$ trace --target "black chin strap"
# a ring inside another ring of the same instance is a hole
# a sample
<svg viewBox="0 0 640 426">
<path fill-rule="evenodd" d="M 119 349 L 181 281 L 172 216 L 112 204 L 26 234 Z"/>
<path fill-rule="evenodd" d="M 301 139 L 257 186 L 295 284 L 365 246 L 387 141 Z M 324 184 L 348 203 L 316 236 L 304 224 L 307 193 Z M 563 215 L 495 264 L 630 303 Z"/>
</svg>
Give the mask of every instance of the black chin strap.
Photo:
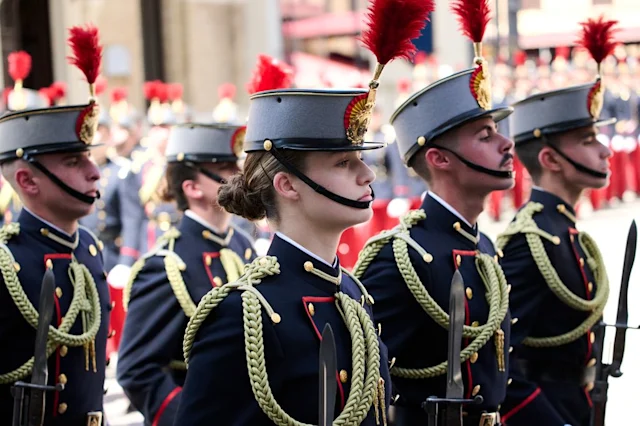
<svg viewBox="0 0 640 426">
<path fill-rule="evenodd" d="M 221 184 L 225 184 L 226 183 L 226 179 L 225 179 L 219 175 L 206 169 L 202 167 L 198 167 L 195 163 L 189 162 L 185 162 L 186 166 L 195 170 L 209 178 Z"/>
<path fill-rule="evenodd" d="M 66 184 L 60 179 L 43 166 L 43 165 L 33 158 L 31 157 L 24 158 L 27 162 L 35 167 L 39 170 L 44 174 L 54 183 L 70 195 L 82 202 L 91 205 L 98 199 L 100 198 L 100 194 L 98 190 L 97 195 L 98 196 L 94 197 L 82 193 L 72 188 Z"/>
<path fill-rule="evenodd" d="M 456 152 L 448 148 L 438 145 L 432 144 L 429 146 L 436 148 L 447 151 L 451 153 L 455 156 L 464 164 L 468 167 L 476 171 L 492 176 L 504 179 L 511 178 L 513 177 L 513 171 L 506 171 L 489 169 L 474 163 L 466 159 Z"/>
<path fill-rule="evenodd" d="M 567 161 L 578 171 L 596 178 L 602 179 L 606 179 L 608 176 L 608 174 L 597 171 L 581 164 L 572 159 L 558 148 L 554 145 L 548 142 L 545 137 L 545 143 L 554 150 L 562 157 Z"/>
<path fill-rule="evenodd" d="M 330 191 L 313 181 L 297 169 L 278 152 L 274 146 L 269 151 L 289 172 L 293 174 L 314 190 L 316 192 L 332 200 L 333 201 L 346 206 L 359 209 L 368 209 L 375 198 L 375 195 L 372 188 L 372 201 L 358 201 L 349 199 L 341 196 Z"/>
</svg>

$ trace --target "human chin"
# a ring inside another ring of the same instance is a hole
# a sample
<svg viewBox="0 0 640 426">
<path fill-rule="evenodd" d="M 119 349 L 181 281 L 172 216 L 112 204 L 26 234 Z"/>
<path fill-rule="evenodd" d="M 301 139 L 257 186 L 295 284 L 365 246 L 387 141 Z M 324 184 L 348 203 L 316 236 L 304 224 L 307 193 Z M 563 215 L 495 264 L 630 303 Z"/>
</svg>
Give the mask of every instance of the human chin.
<svg viewBox="0 0 640 426">
<path fill-rule="evenodd" d="M 585 185 L 584 185 L 586 189 L 601 189 L 609 185 L 610 181 L 610 173 L 608 173 L 606 178 L 602 178 L 590 177 L 586 180 Z"/>
<path fill-rule="evenodd" d="M 332 221 L 335 227 L 341 229 L 342 231 L 352 227 L 369 221 L 373 215 L 373 211 L 371 207 L 363 209 L 341 205 L 336 203 L 336 206 L 330 210 L 323 210 L 323 217 Z M 330 215 L 331 219 L 328 219 Z"/>
<path fill-rule="evenodd" d="M 493 190 L 497 191 L 500 190 L 505 190 L 513 188 L 515 184 L 515 180 L 513 176 L 512 177 L 506 178 L 495 178 L 495 184 Z"/>
</svg>

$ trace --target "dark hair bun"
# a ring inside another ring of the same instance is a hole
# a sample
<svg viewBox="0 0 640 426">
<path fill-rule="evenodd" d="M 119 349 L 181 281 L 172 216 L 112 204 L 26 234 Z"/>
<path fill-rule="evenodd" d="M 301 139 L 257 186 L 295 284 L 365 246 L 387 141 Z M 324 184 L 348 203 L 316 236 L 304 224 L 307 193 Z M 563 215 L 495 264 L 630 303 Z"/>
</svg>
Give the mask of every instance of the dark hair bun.
<svg viewBox="0 0 640 426">
<path fill-rule="evenodd" d="M 238 173 L 231 178 L 227 183 L 221 186 L 218 192 L 218 204 L 230 213 L 243 217 L 248 220 L 255 221 L 263 219 L 266 215 L 266 209 L 263 203 L 261 191 L 251 191 L 247 186 L 244 173 Z"/>
</svg>

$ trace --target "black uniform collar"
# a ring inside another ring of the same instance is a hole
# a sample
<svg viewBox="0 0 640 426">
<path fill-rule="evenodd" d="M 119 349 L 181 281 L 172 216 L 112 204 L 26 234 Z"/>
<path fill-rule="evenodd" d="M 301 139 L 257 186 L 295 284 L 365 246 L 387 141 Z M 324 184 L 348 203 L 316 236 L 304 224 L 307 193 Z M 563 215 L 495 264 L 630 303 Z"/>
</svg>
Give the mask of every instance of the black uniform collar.
<svg viewBox="0 0 640 426">
<path fill-rule="evenodd" d="M 530 199 L 533 202 L 537 202 L 544 205 L 544 212 L 551 214 L 555 217 L 560 216 L 567 222 L 569 226 L 575 226 L 575 218 L 576 214 L 574 209 L 571 204 L 566 202 L 558 196 L 542 189 L 538 188 L 532 188 Z"/>
<path fill-rule="evenodd" d="M 333 267 L 332 267 L 308 254 L 276 235 L 274 235 L 272 242 L 267 254 L 269 256 L 275 256 L 278 260 L 282 269 L 287 269 L 298 275 L 302 276 L 306 282 L 310 283 L 329 294 L 334 294 L 340 289 L 337 285 L 321 278 L 308 271 L 309 264 L 318 270 L 334 278 L 340 277 L 341 273 L 339 261 L 337 259 Z"/>
<path fill-rule="evenodd" d="M 430 225 L 446 230 L 457 239 L 471 247 L 475 248 L 479 240 L 479 234 L 477 225 L 474 227 L 469 226 L 465 221 L 437 200 L 427 193 L 423 201 L 421 208 L 426 212 L 427 218 L 425 222 L 426 227 Z M 471 240 L 475 238 L 475 243 Z"/>
<path fill-rule="evenodd" d="M 71 253 L 73 250 L 72 246 L 77 246 L 78 240 L 78 231 L 71 235 L 68 234 L 57 227 L 32 213 L 28 209 L 23 208 L 18 218 L 21 233 L 27 233 L 42 241 L 48 246 L 53 248 L 58 252 L 66 252 Z M 65 244 L 54 240 L 62 240 Z"/>
</svg>

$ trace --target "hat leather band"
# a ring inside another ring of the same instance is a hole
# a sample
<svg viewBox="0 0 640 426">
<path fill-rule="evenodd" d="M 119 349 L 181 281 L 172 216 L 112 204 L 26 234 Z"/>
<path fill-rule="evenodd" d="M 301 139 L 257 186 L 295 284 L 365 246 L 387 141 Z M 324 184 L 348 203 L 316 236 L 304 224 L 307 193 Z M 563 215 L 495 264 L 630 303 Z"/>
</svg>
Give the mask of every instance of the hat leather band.
<svg viewBox="0 0 640 426">
<path fill-rule="evenodd" d="M 434 144 L 430 144 L 429 146 L 447 151 L 451 153 L 455 156 L 464 164 L 468 167 L 476 171 L 492 176 L 504 179 L 508 178 L 512 178 L 513 174 L 511 171 L 495 170 L 490 169 L 474 163 L 466 159 L 456 152 L 448 148 L 438 145 Z"/>
<path fill-rule="evenodd" d="M 358 201 L 349 199 L 341 196 L 330 191 L 313 181 L 296 168 L 281 155 L 275 147 L 272 147 L 269 151 L 286 169 L 297 177 L 310 187 L 316 192 L 340 204 L 350 207 L 360 209 L 368 209 L 375 198 L 372 187 L 372 201 Z"/>
<path fill-rule="evenodd" d="M 100 198 L 100 193 L 98 192 L 96 198 L 82 193 L 74 189 L 67 185 L 60 179 L 54 174 L 47 169 L 40 163 L 36 159 L 32 157 L 25 156 L 25 160 L 34 166 L 44 174 L 55 184 L 70 195 L 84 203 L 92 205 L 96 200 Z"/>
</svg>

